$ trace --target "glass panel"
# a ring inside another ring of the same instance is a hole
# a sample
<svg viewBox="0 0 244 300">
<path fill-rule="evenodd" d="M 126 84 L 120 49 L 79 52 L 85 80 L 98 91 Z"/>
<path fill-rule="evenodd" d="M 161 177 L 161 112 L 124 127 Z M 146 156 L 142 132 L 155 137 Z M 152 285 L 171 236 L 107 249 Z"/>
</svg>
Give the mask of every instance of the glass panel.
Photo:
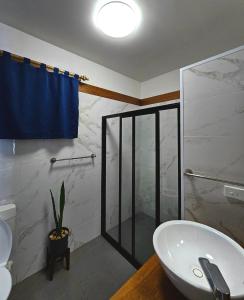
<svg viewBox="0 0 244 300">
<path fill-rule="evenodd" d="M 152 242 L 152 238 L 155 227 L 155 115 L 153 114 L 147 115 L 137 116 L 135 122 L 135 146 L 136 150 L 135 157 L 135 205 L 136 209 L 135 216 L 135 257 L 140 263 L 144 263 L 154 252 Z"/>
<path fill-rule="evenodd" d="M 123 118 L 122 121 L 122 166 L 121 181 L 122 185 L 121 204 L 121 246 L 131 254 L 132 252 L 132 118 Z"/>
<path fill-rule="evenodd" d="M 119 118 L 112 118 L 107 120 L 106 137 L 106 145 L 107 149 L 106 158 L 106 230 L 109 235 L 117 241 L 118 241 L 118 237 L 119 211 Z"/>
<path fill-rule="evenodd" d="M 178 219 L 178 160 L 177 127 L 177 109 L 170 109 L 172 110 L 160 111 L 160 221 L 163 222 L 174 219 Z"/>
</svg>

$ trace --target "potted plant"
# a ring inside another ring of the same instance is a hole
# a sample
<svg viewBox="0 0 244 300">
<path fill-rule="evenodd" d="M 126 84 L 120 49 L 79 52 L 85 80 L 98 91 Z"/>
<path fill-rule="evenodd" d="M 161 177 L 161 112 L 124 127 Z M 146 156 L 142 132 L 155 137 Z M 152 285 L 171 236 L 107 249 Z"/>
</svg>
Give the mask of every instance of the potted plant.
<svg viewBox="0 0 244 300">
<path fill-rule="evenodd" d="M 51 190 L 50 191 L 52 203 L 53 213 L 56 228 L 51 231 L 48 236 L 49 242 L 49 250 L 50 254 L 54 257 L 60 257 L 64 256 L 68 247 L 68 243 L 69 229 L 65 227 L 63 227 L 63 216 L 65 204 L 65 190 L 64 181 L 61 186 L 59 204 L 59 213 L 57 213 L 54 196 Z"/>
</svg>

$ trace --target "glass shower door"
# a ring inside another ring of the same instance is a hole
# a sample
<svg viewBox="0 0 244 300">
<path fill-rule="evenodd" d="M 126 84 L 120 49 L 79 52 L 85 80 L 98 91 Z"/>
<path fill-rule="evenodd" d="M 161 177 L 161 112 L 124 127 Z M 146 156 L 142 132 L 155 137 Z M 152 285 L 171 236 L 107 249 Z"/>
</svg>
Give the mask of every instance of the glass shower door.
<svg viewBox="0 0 244 300">
<path fill-rule="evenodd" d="M 107 120 L 106 125 L 106 163 L 107 161 L 106 168 L 106 229 L 109 234 L 114 240 L 118 242 L 119 240 L 119 192 L 118 194 L 119 186 L 119 180 L 118 176 L 119 164 L 119 142 L 120 118 L 112 118 Z"/>
<path fill-rule="evenodd" d="M 132 256 L 132 117 L 122 118 L 122 141 L 121 158 L 122 156 L 121 169 L 121 246 Z"/>
<path fill-rule="evenodd" d="M 102 169 L 101 202 L 102 218 L 101 222 L 102 234 L 116 249 L 136 267 L 141 266 L 154 252 L 152 240 L 154 230 L 160 223 L 169 220 L 180 218 L 181 205 L 180 154 L 180 133 L 179 129 L 180 119 L 180 112 L 179 103 L 110 115 L 102 117 Z"/>
<path fill-rule="evenodd" d="M 152 241 L 153 232 L 154 232 L 156 224 L 155 219 L 155 209 L 156 187 L 156 153 L 155 148 L 156 144 L 155 139 L 155 114 L 146 114 L 148 115 L 136 116 L 135 121 L 135 257 L 142 265 L 154 252 Z"/>
<path fill-rule="evenodd" d="M 179 188 L 177 179 L 178 177 L 179 164 L 178 155 L 178 142 L 177 138 L 178 134 L 177 113 L 177 109 L 173 109 L 166 111 L 160 111 L 160 223 L 162 223 L 171 220 L 175 220 L 179 218 L 178 203 Z"/>
</svg>

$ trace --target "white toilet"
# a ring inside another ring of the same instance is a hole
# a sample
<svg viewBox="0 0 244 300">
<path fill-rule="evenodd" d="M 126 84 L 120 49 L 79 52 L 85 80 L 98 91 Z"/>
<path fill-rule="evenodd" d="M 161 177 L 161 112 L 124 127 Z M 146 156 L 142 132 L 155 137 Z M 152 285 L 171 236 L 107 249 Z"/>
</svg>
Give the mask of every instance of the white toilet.
<svg viewBox="0 0 244 300">
<path fill-rule="evenodd" d="M 12 263 L 9 262 L 9 258 L 11 253 L 12 245 L 12 238 L 15 228 L 16 206 L 13 204 L 8 204 L 4 205 L 0 205 L 0 300 L 6 300 L 10 293 L 12 285 L 12 280 L 11 275 L 9 269 Z"/>
</svg>

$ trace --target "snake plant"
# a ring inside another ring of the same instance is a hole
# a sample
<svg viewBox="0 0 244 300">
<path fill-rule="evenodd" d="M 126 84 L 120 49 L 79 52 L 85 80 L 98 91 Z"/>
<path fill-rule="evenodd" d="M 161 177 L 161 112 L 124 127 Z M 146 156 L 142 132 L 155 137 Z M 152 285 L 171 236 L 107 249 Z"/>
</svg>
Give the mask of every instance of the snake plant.
<svg viewBox="0 0 244 300">
<path fill-rule="evenodd" d="M 54 220 L 55 222 L 57 235 L 61 235 L 62 230 L 63 216 L 64 209 L 65 203 L 65 190 L 64 181 L 61 186 L 59 204 L 59 213 L 57 213 L 55 202 L 55 200 L 52 192 L 50 188 L 50 192 L 51 196 L 53 210 Z"/>
</svg>

